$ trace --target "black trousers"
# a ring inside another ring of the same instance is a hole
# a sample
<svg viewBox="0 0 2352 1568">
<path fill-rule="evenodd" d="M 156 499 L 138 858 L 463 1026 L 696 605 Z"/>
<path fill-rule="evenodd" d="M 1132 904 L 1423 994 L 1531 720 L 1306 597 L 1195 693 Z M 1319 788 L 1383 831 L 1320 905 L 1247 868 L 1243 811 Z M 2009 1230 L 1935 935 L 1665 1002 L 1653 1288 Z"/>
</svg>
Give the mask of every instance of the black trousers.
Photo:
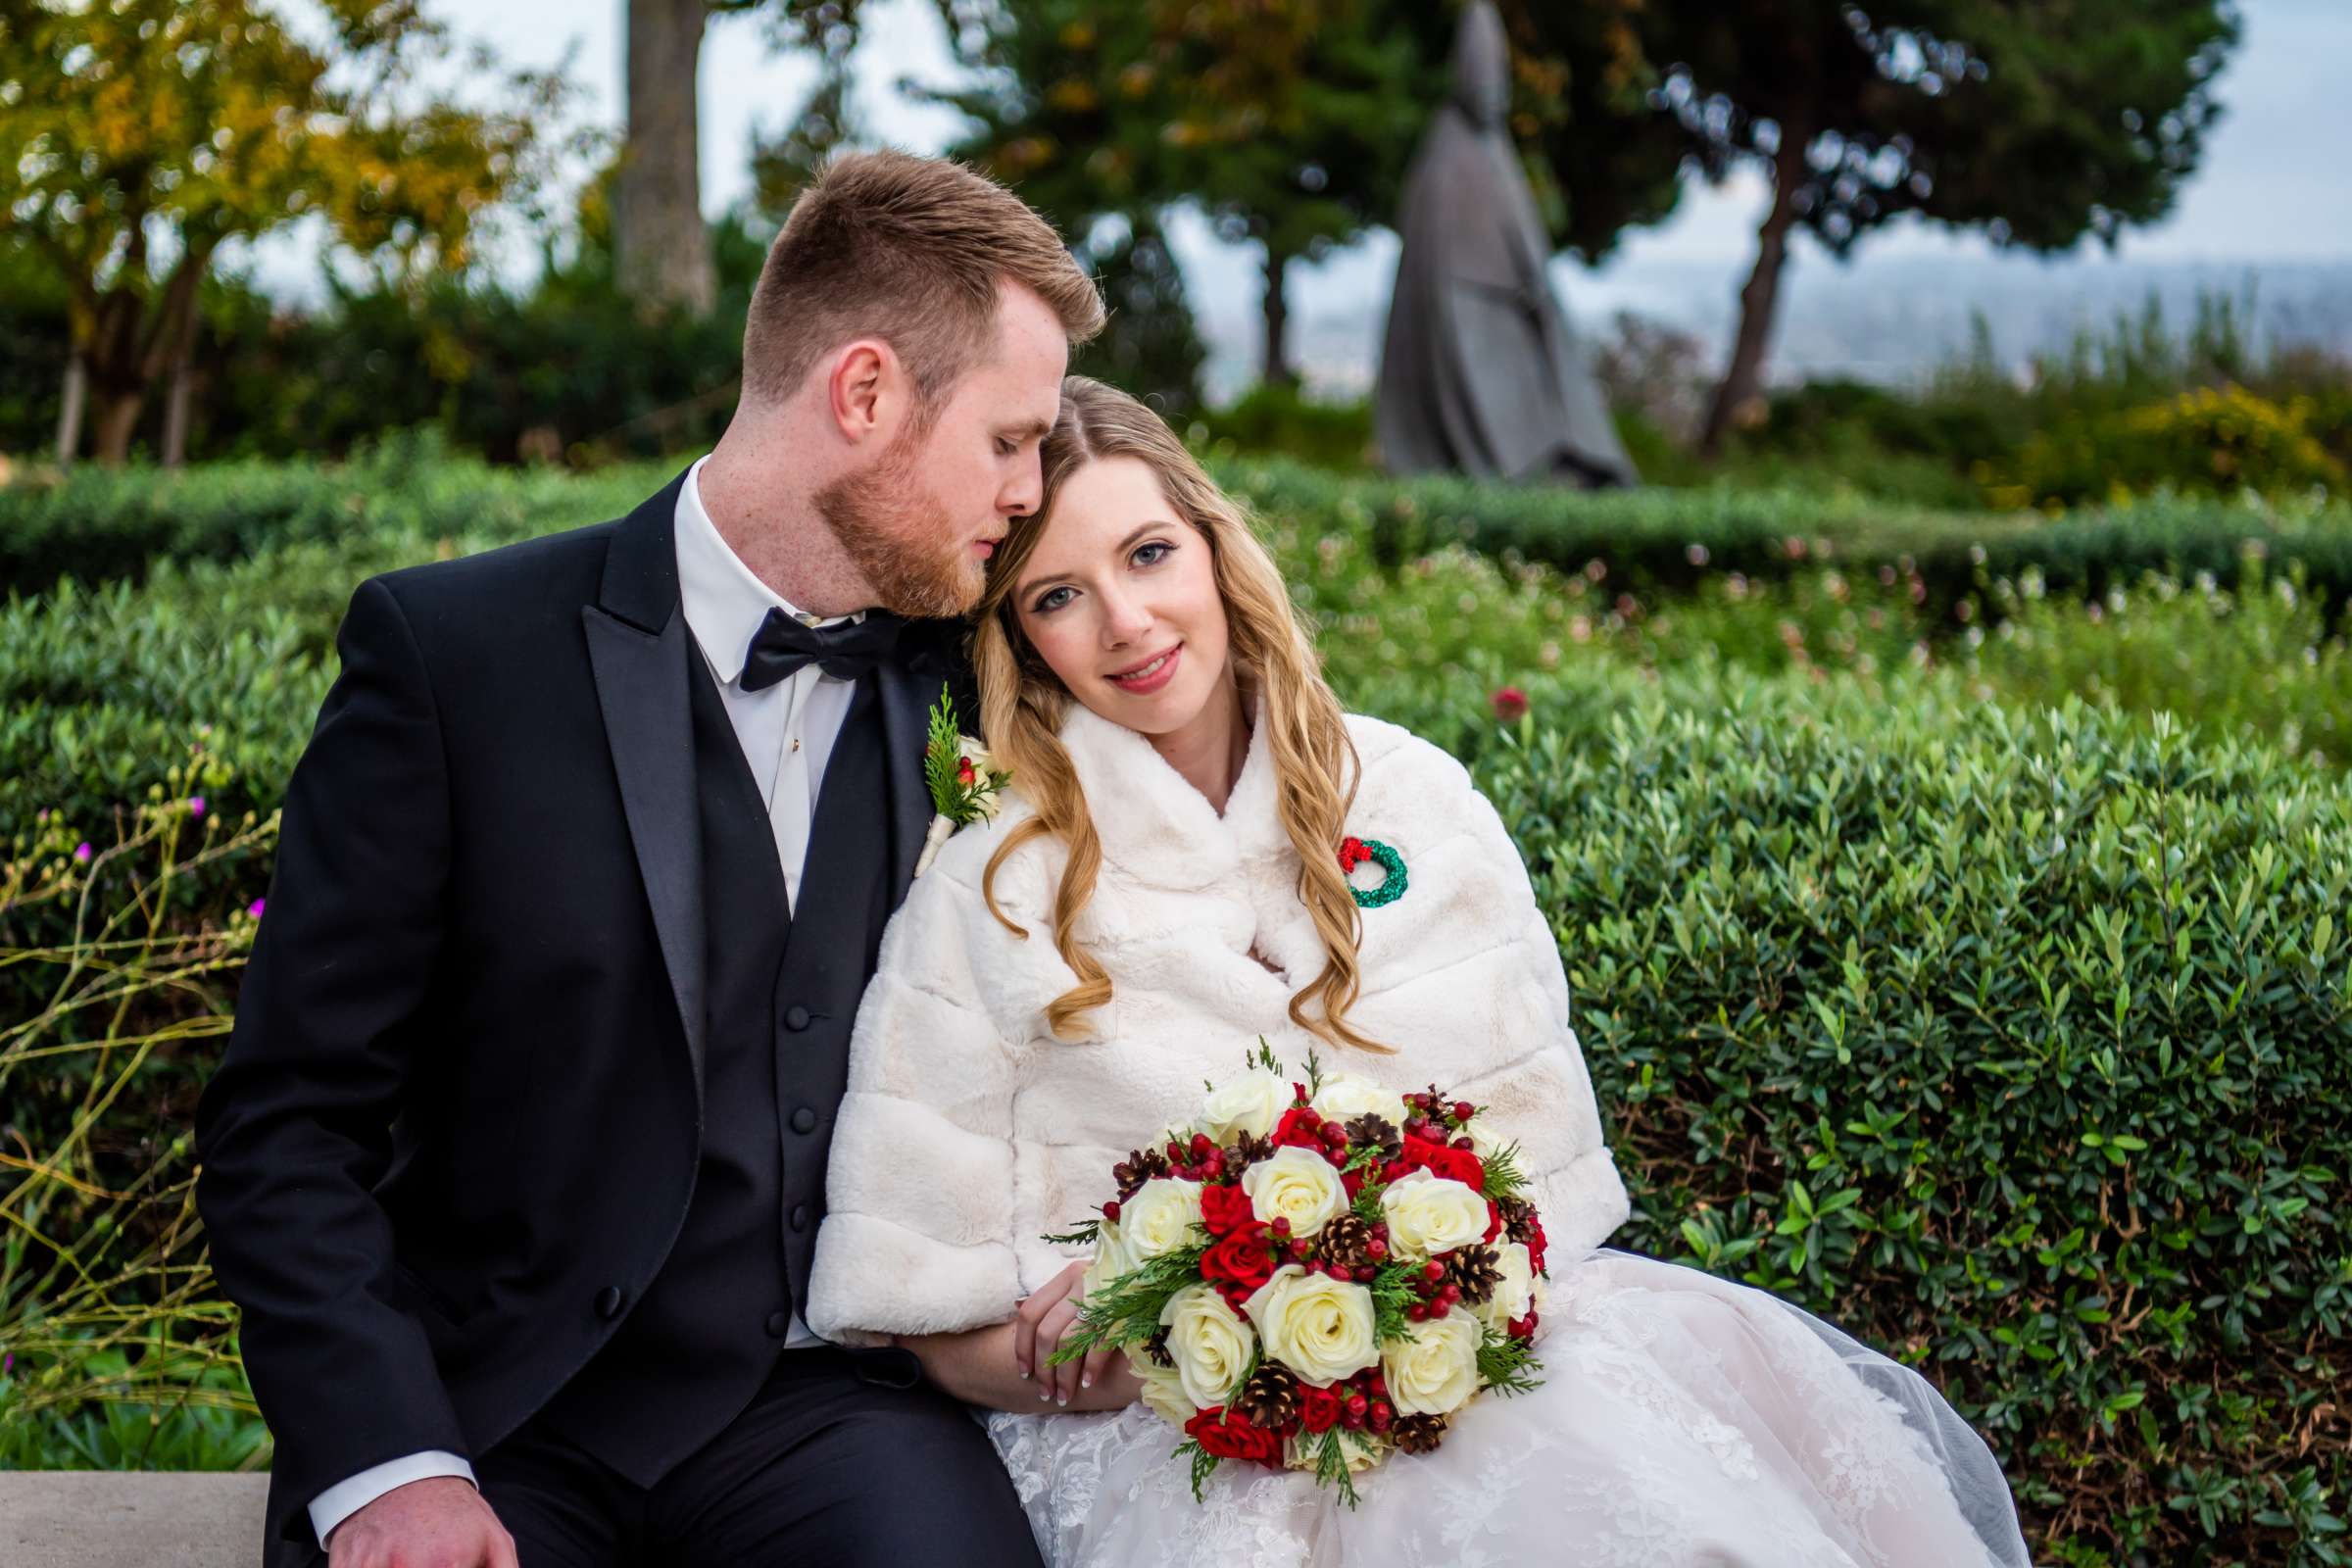
<svg viewBox="0 0 2352 1568">
<path fill-rule="evenodd" d="M 962 1568 L 1041 1568 L 1034 1538 L 1008 1479 L 980 1425 L 965 1407 L 927 1383 L 891 1387 L 860 1374 L 862 1359 L 826 1347 L 785 1351 L 757 1397 L 733 1422 L 651 1488 L 638 1488 L 534 1419 L 472 1461 L 482 1493 L 516 1543 L 520 1568 L 780 1568 L 801 1563 L 838 1568 L 891 1568 L 952 1562 Z"/>
</svg>

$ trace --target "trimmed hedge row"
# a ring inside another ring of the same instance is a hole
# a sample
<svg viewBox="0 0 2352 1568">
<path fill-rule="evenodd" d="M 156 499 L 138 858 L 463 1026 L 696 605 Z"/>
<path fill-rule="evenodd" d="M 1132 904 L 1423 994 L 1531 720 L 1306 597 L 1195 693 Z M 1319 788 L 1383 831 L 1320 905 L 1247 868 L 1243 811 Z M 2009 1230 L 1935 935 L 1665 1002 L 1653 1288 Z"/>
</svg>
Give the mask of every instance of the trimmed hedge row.
<svg viewBox="0 0 2352 1568">
<path fill-rule="evenodd" d="M 2309 592 L 2339 621 L 2352 589 L 2352 505 L 2158 499 L 2063 514 L 1936 513 L 1846 495 L 1715 489 L 1586 493 L 1438 478 L 1399 481 L 1341 474 L 1281 461 L 1226 459 L 1215 462 L 1218 478 L 1269 515 L 1366 539 L 1389 566 L 1450 544 L 1582 573 L 1596 564 L 1634 592 L 1686 592 L 1709 577 L 1780 578 L 1834 561 L 1858 570 L 1889 566 L 1925 580 L 1927 609 L 1941 619 L 1987 575 L 2012 578 L 2035 570 L 2054 592 L 2092 598 L 2153 570 L 2233 586 L 2249 545 L 2281 570 L 2289 560 L 2305 564 Z M 499 468 L 449 457 L 435 438 L 394 437 L 339 468 L 242 462 L 172 474 L 79 469 L 58 485 L 0 488 L 0 584 L 31 594 L 70 574 L 86 582 L 139 576 L 153 558 L 231 560 L 289 542 L 346 540 L 365 532 L 517 538 L 625 511 L 671 475 L 675 466 L 619 466 L 583 479 L 549 470 Z"/>
<path fill-rule="evenodd" d="M 1624 1243 L 1786 1293 L 1926 1369 L 2001 1449 L 2023 1505 L 2060 1561 L 2343 1562 L 2343 1497 L 2352 1481 L 2352 1268 L 2344 1187 L 2352 1151 L 2352 789 L 2251 747 L 2189 744 L 2165 722 L 2144 730 L 2072 701 L 2030 717 L 1923 691 L 1889 709 L 1850 685 L 1693 680 L 1685 671 L 1655 687 L 1600 678 L 1553 723 L 1487 748 L 1476 769 L 1524 853 L 1562 944 L 1581 1036 L 1637 1204 Z"/>
</svg>

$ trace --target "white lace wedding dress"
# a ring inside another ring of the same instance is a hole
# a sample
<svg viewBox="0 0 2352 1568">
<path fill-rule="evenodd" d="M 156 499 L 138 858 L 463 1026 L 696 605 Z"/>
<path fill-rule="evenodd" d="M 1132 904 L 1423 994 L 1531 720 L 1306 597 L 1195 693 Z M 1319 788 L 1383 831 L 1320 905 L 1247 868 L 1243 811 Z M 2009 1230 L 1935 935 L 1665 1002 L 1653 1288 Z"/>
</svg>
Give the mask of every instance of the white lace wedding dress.
<svg viewBox="0 0 2352 1568">
<path fill-rule="evenodd" d="M 1440 1448 L 1396 1457 L 1357 1478 L 1361 1503 L 1351 1512 L 1307 1475 L 1225 1462 L 1196 1503 L 1174 1430 L 1140 1404 L 1104 1415 L 992 1413 L 987 1422 L 1052 1568 L 1511 1568 L 1552 1563 L 1587 1568 L 1981 1568 L 2029 1564 L 2005 1481 L 1986 1447 L 1921 1376 L 1778 1298 L 1690 1269 L 1605 1248 L 1565 1265 L 1557 1256 L 1540 1348 L 1545 1381 L 1531 1395 L 1480 1397 L 1456 1417 Z"/>
<path fill-rule="evenodd" d="M 1142 1406 L 1111 1415 L 994 1415 L 989 1425 L 1054 1568 L 1395 1568 L 1494 1564 L 1970 1568 L 2029 1562 L 1998 1465 L 1927 1380 L 1768 1294 L 1601 1246 L 1630 1211 L 1576 1034 L 1557 938 L 1502 823 L 1456 760 L 1395 726 L 1351 715 L 1348 729 L 1363 765 L 1348 830 L 1383 842 L 1410 868 L 1403 896 L 1363 911 L 1356 1027 L 1396 1049 L 1324 1060 L 1400 1093 L 1435 1085 L 1474 1102 L 1518 1152 L 1549 1239 L 1549 1295 L 1539 1341 L 1545 1381 L 1530 1395 L 1475 1400 L 1433 1453 L 1399 1456 L 1361 1478 L 1362 1505 L 1348 1512 L 1308 1478 L 1228 1463 L 1196 1504 L 1174 1430 Z M 1021 939 L 989 911 L 980 888 L 990 857 L 1028 809 L 1015 789 L 997 821 L 951 837 L 891 924 L 858 1021 L 830 1159 L 808 1323 L 827 1338 L 951 1332 L 1003 1322 L 1076 1254 L 1049 1239 L 1111 1196 L 1110 1169 L 1135 1144 L 1197 1113 L 1203 1081 L 1231 1077 L 1257 1037 L 1294 1067 L 1320 1044 L 1288 1020 L 1288 1000 L 1326 960 L 1320 933 L 1297 897 L 1299 862 L 1282 822 L 1262 728 L 1221 814 L 1134 733 L 1074 708 L 1060 733 L 1096 815 L 1102 866 L 1077 932 L 1114 982 L 1086 1042 L 1054 1039 L 1044 1006 L 1076 981 L 1046 937 L 1064 851 L 1039 839 L 1009 858 L 994 888 Z"/>
</svg>

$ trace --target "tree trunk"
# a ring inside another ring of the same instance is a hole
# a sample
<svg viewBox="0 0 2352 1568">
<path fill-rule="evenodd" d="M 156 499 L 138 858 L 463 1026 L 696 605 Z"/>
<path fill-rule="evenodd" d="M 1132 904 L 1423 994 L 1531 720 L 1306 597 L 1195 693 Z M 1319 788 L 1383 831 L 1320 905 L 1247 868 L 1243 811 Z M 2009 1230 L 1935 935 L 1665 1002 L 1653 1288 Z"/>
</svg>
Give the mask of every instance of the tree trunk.
<svg viewBox="0 0 2352 1568">
<path fill-rule="evenodd" d="M 94 399 L 93 457 L 103 466 L 120 466 L 128 461 L 131 443 L 143 405 L 143 395 L 137 390 L 123 391 L 110 390 L 102 387 Z"/>
<path fill-rule="evenodd" d="M 182 358 L 172 368 L 167 396 L 161 457 L 162 466 L 167 468 L 177 468 L 184 466 L 193 391 L 193 371 L 189 362 Z"/>
<path fill-rule="evenodd" d="M 87 390 L 87 367 L 82 355 L 77 349 L 70 358 L 64 384 L 62 404 L 56 439 L 56 460 L 61 467 L 70 467 L 77 457 Z"/>
<path fill-rule="evenodd" d="M 650 313 L 674 308 L 701 315 L 715 304 L 716 280 L 709 235 L 699 208 L 697 69 L 707 19 L 705 0 L 626 0 L 626 138 L 614 191 L 614 246 L 618 285 Z"/>
<path fill-rule="evenodd" d="M 1286 352 L 1287 307 L 1285 285 L 1290 255 L 1279 250 L 1269 241 L 1265 261 L 1263 383 L 1272 386 L 1296 386 L 1297 376 Z"/>
<path fill-rule="evenodd" d="M 1796 217 L 1795 197 L 1806 173 L 1805 155 L 1810 136 L 1785 124 L 1774 164 L 1774 201 L 1759 230 L 1759 247 L 1752 270 L 1740 296 L 1740 319 L 1730 364 L 1711 404 L 1700 442 L 1701 455 L 1714 457 L 1741 407 L 1754 397 L 1777 310 L 1779 287 L 1786 261 L 1788 236 Z"/>
</svg>

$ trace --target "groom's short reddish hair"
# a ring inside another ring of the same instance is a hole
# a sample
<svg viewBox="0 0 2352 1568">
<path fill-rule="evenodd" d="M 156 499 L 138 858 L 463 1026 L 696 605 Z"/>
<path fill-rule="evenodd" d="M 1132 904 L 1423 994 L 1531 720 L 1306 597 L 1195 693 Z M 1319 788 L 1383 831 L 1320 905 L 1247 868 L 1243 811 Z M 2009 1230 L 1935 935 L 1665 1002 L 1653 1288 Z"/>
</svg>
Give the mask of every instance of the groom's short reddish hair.
<svg viewBox="0 0 2352 1568">
<path fill-rule="evenodd" d="M 1010 191 L 961 164 L 888 151 L 837 155 L 799 196 L 765 261 L 751 303 L 743 347 L 745 400 L 777 403 L 793 395 L 821 355 L 856 337 L 871 335 L 887 340 L 906 365 L 923 402 L 934 403 L 994 342 L 1001 278 L 1026 286 L 1053 308 L 1073 345 L 1095 336 L 1105 318 L 1102 297 L 1049 222 Z"/>
</svg>

